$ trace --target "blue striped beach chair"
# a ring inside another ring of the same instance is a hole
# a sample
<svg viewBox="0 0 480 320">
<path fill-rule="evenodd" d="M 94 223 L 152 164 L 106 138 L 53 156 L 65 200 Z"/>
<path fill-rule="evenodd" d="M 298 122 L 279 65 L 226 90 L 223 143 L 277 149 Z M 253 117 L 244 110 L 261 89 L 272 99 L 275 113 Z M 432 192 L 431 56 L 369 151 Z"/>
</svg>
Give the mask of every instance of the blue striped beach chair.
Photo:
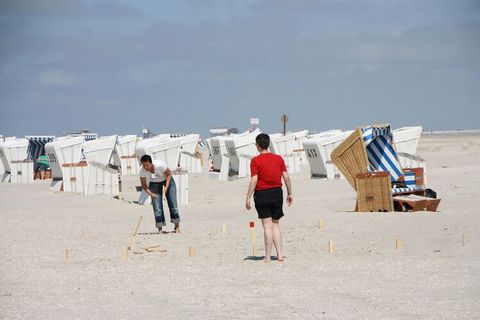
<svg viewBox="0 0 480 320">
<path fill-rule="evenodd" d="M 362 137 L 364 141 L 369 165 L 369 172 L 389 172 L 392 185 L 392 195 L 423 191 L 423 186 L 417 186 L 416 181 L 415 172 L 410 172 L 406 173 L 402 168 L 396 151 L 394 145 L 392 132 L 389 125 L 384 125 L 380 126 L 369 126 L 361 129 L 362 131 Z"/>
<path fill-rule="evenodd" d="M 333 162 L 343 174 L 347 180 L 357 192 L 357 206 L 361 197 L 363 204 L 368 203 L 370 209 L 368 211 L 393 211 L 393 202 L 392 197 L 396 195 L 414 194 L 424 195 L 424 186 L 418 184 L 418 181 L 423 181 L 423 177 L 418 177 L 417 174 L 424 171 L 407 170 L 402 168 L 394 145 L 392 132 L 389 124 L 374 125 L 358 128 L 341 144 L 332 151 L 331 157 Z M 388 172 L 388 177 L 383 174 L 378 176 L 378 173 Z M 372 179 L 365 183 L 364 179 Z M 363 201 L 365 196 L 369 201 Z M 377 201 L 376 198 L 382 199 Z"/>
</svg>

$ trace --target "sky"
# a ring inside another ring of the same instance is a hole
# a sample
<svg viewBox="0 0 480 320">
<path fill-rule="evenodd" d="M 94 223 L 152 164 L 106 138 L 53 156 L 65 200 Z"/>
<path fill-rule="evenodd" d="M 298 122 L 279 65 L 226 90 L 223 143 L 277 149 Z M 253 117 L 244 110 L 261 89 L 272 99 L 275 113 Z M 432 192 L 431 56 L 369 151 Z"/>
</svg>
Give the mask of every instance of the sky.
<svg viewBox="0 0 480 320">
<path fill-rule="evenodd" d="M 67 132 L 89 129 L 102 135 L 119 134 L 140 134 L 143 126 L 155 133 L 199 133 L 207 137 L 209 128 L 226 126 L 246 130 L 250 125 L 250 117 L 258 117 L 264 133 L 282 131 L 281 114 L 288 115 L 287 130 L 322 131 L 332 129 L 349 129 L 375 123 L 390 123 L 394 128 L 422 124 L 426 130 L 480 129 L 480 0 L 233 0 L 138 0 L 134 1 L 52 0 L 0 0 L 0 135 L 13 136 L 53 134 L 59 136 Z"/>
</svg>

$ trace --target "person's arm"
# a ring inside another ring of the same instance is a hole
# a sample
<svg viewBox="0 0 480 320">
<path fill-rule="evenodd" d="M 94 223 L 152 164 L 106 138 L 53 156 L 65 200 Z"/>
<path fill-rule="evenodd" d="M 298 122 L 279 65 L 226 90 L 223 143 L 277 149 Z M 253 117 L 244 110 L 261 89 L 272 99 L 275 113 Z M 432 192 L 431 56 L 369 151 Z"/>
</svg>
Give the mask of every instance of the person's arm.
<svg viewBox="0 0 480 320">
<path fill-rule="evenodd" d="M 167 192 L 170 185 L 172 176 L 172 173 L 170 169 L 168 168 L 164 171 L 164 175 L 166 176 L 166 184 L 165 189 Z"/>
<path fill-rule="evenodd" d="M 286 201 L 289 207 L 293 202 L 293 199 L 291 182 L 290 178 L 287 172 L 285 171 L 283 172 L 282 173 L 282 177 L 285 183 L 287 190 L 287 196 Z"/>
<path fill-rule="evenodd" d="M 158 198 L 158 195 L 154 193 L 151 192 L 148 187 L 146 181 L 146 177 L 140 177 L 140 180 L 142 188 L 148 195 L 154 198 Z"/>
<path fill-rule="evenodd" d="M 256 175 L 251 177 L 248 189 L 246 200 L 246 209 L 249 210 L 251 209 L 251 198 L 255 189 L 256 185 L 258 181 L 258 175 Z"/>
</svg>

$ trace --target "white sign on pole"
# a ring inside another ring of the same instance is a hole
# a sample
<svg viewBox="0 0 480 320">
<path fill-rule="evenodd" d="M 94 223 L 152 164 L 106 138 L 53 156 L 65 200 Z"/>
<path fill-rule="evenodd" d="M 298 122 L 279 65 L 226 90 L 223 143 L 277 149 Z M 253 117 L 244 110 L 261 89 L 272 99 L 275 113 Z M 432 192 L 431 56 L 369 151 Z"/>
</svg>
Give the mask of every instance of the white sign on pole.
<svg viewBox="0 0 480 320">
<path fill-rule="evenodd" d="M 250 124 L 253 125 L 259 125 L 259 118 L 250 118 Z"/>
</svg>

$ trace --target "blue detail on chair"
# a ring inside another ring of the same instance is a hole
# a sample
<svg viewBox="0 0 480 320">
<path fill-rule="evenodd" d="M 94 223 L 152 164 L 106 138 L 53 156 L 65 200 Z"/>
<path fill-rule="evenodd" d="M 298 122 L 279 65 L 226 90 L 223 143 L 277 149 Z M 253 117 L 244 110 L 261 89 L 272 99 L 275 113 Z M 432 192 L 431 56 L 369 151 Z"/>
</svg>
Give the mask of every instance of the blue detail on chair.
<svg viewBox="0 0 480 320">
<path fill-rule="evenodd" d="M 390 173 L 391 180 L 392 182 L 399 181 L 397 180 L 404 175 L 403 170 L 399 162 L 397 154 L 393 146 L 393 137 L 389 126 L 381 127 L 376 127 L 370 126 L 362 129 L 363 137 L 366 147 L 367 155 L 369 163 L 369 172 L 375 172 L 384 171 Z"/>
<path fill-rule="evenodd" d="M 27 155 L 28 159 L 35 161 L 37 160 L 39 156 L 45 153 L 45 149 L 44 148 L 46 143 L 53 141 L 55 138 L 55 136 L 26 136 L 25 138 L 29 140 L 29 145 L 27 151 Z"/>
</svg>

